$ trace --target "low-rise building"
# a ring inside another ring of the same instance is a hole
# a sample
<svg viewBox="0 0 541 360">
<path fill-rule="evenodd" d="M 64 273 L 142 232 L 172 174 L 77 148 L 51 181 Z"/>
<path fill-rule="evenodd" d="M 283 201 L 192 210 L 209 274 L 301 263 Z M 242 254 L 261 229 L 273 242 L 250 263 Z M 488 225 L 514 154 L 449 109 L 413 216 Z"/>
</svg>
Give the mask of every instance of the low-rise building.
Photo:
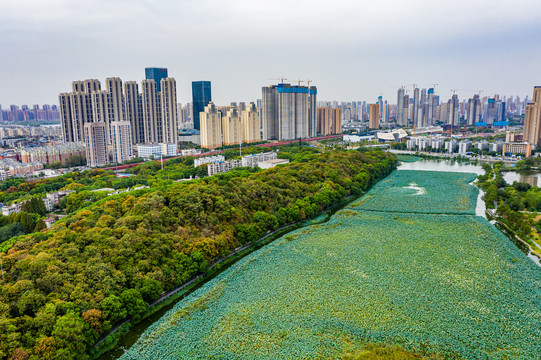
<svg viewBox="0 0 541 360">
<path fill-rule="evenodd" d="M 254 154 L 243 156 L 241 159 L 241 166 L 244 167 L 257 167 L 259 162 L 276 159 L 277 157 L 277 153 L 275 152 L 268 152 L 264 153 Z"/>
<path fill-rule="evenodd" d="M 7 206 L 2 207 L 2 215 L 4 216 L 8 216 L 15 213 L 19 213 L 21 210 L 21 204 L 15 203 L 14 204 Z"/>
<path fill-rule="evenodd" d="M 181 150 L 181 155 L 184 156 L 194 156 L 201 155 L 201 150 L 199 149 L 183 149 L 185 150 Z"/>
<path fill-rule="evenodd" d="M 60 201 L 67 196 L 75 192 L 74 190 L 63 190 L 59 191 L 50 193 L 47 193 L 45 198 L 43 200 L 45 206 L 48 211 L 52 211 L 54 207 L 60 205 Z"/>
<path fill-rule="evenodd" d="M 273 159 L 259 162 L 258 165 L 261 169 L 266 169 L 274 167 L 278 165 L 288 164 L 290 162 L 289 159 L 279 159 L 275 158 L 277 159 Z"/>
<path fill-rule="evenodd" d="M 48 218 L 43 220 L 45 224 L 47 229 L 51 228 L 52 226 L 56 221 L 56 219 L 54 218 Z"/>
<path fill-rule="evenodd" d="M 526 143 L 504 143 L 502 152 L 502 156 L 508 156 L 514 154 L 523 154 L 527 157 L 530 157 L 532 153 L 532 144 Z"/>
<path fill-rule="evenodd" d="M 209 163 L 208 166 L 208 175 L 210 176 L 214 175 L 218 173 L 222 173 L 227 172 L 235 168 L 240 167 L 241 167 L 241 161 L 237 160 L 232 160 L 228 161 L 221 161 L 213 163 Z"/>
<path fill-rule="evenodd" d="M 22 149 L 20 155 L 22 163 L 40 162 L 44 164 L 50 165 L 54 163 L 59 163 L 65 166 L 69 159 L 76 156 L 83 158 L 86 156 L 85 147 L 83 143 L 66 143 L 64 144 L 59 144 L 50 146 L 36 147 L 29 147 Z"/>
<path fill-rule="evenodd" d="M 510 131 L 506 131 L 506 142 L 509 143 L 521 142 L 523 139 L 523 134 Z"/>
<path fill-rule="evenodd" d="M 162 148 L 160 144 L 137 144 L 137 150 L 138 156 L 143 158 L 145 159 L 156 158 L 160 158 L 162 155 Z"/>
<path fill-rule="evenodd" d="M 175 143 L 160 143 L 161 147 L 162 155 L 165 156 L 176 156 L 177 154 L 177 144 Z"/>
<path fill-rule="evenodd" d="M 5 180 L 12 177 L 16 176 L 23 177 L 31 176 L 36 171 L 43 169 L 43 164 L 39 162 L 21 163 L 11 158 L 7 158 L 0 160 L 0 180 Z"/>
<path fill-rule="evenodd" d="M 216 154 L 218 155 L 207 156 L 198 158 L 194 160 L 194 167 L 197 167 L 204 164 L 208 164 L 225 161 L 225 157 L 222 155 Z"/>
<path fill-rule="evenodd" d="M 137 150 L 138 156 L 146 159 L 155 158 L 153 159 L 159 158 L 163 156 L 176 156 L 177 152 L 176 144 L 162 143 L 151 143 L 149 144 L 137 144 Z"/>
</svg>

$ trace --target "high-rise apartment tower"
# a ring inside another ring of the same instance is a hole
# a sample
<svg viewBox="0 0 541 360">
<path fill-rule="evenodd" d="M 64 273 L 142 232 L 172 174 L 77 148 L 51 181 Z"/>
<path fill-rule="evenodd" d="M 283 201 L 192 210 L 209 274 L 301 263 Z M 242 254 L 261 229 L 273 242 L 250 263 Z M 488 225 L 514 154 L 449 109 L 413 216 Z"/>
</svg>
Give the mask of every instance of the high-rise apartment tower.
<svg viewBox="0 0 541 360">
<path fill-rule="evenodd" d="M 533 103 L 526 104 L 525 111 L 523 139 L 527 142 L 531 144 L 537 145 L 541 145 L 541 86 L 535 86 L 533 96 Z"/>
<path fill-rule="evenodd" d="M 148 80 L 154 80 L 157 92 L 161 92 L 161 80 L 168 77 L 168 72 L 167 68 L 145 68 L 145 79 Z"/>
<path fill-rule="evenodd" d="M 195 129 L 200 130 L 200 113 L 204 111 L 206 106 L 212 101 L 211 90 L 211 81 L 193 81 L 192 84 L 192 91 L 193 121 Z"/>
</svg>

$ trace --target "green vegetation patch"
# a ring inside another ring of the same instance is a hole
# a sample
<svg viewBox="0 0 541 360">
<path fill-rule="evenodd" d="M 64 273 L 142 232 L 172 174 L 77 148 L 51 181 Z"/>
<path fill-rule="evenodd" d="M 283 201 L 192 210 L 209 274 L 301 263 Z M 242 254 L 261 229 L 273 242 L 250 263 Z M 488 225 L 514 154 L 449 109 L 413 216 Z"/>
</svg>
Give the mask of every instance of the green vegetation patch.
<svg viewBox="0 0 541 360">
<path fill-rule="evenodd" d="M 23 181 L 16 186 L 12 179 L 2 185 L 9 195 L 23 192 L 57 190 L 59 186 L 82 190 L 65 197 L 65 208 L 69 214 L 51 228 L 39 231 L 39 214 L 20 213 L 3 219 L 9 233 L 4 238 L 15 236 L 21 226 L 24 231 L 33 233 L 12 238 L 1 244 L 3 273 L 0 285 L 0 359 L 88 359 L 95 341 L 129 316 L 133 323 L 149 313 L 148 306 L 160 298 L 162 293 L 175 289 L 197 275 L 208 273 L 211 264 L 247 244 L 254 243 L 263 236 L 282 227 L 311 219 L 351 196 L 361 194 L 397 167 L 394 155 L 385 152 L 333 151 L 317 154 L 310 148 L 281 148 L 279 154 L 292 160 L 288 166 L 264 170 L 242 169 L 186 182 L 173 183 L 173 178 L 180 177 L 193 159 L 174 159 L 167 162 L 161 171 L 160 164 L 148 162 L 131 170 L 134 176 L 117 180 L 113 174 L 100 170 L 69 174 L 56 180 L 45 180 L 39 185 Z M 173 323 L 201 316 L 223 292 L 217 287 L 215 292 L 182 313 Z M 108 196 L 106 192 L 91 192 L 89 188 L 106 186 L 118 189 L 137 184 L 123 181 L 147 181 L 149 188 Z M 34 201 L 27 210 L 40 211 L 40 201 Z M 298 236 L 310 236 L 310 230 L 304 228 Z M 104 194 L 103 198 L 90 195 L 99 193 Z"/>
<path fill-rule="evenodd" d="M 477 174 L 430 171 L 399 170 L 379 183 L 363 198 L 362 202 L 354 204 L 353 210 L 388 211 L 392 212 L 454 214 L 475 214 L 476 203 L 478 189 L 469 183 L 475 180 Z"/>
<path fill-rule="evenodd" d="M 411 163 L 416 162 L 422 159 L 422 158 L 417 156 L 411 155 L 400 154 L 396 154 L 398 161 L 402 162 Z"/>
<path fill-rule="evenodd" d="M 147 331 L 121 359 L 202 359 L 213 358 L 236 359 L 381 358 L 365 343 L 386 344 L 432 358 L 503 359 L 535 359 L 541 352 L 541 270 L 524 255 L 485 219 L 473 216 L 360 212 L 343 211 L 336 214 L 327 224 L 313 227 L 308 234 L 301 229 L 292 234 L 290 241 L 278 241 L 245 258 L 184 300 Z M 220 299 L 206 302 L 205 307 L 187 317 L 178 317 L 215 291 L 220 286 Z M 415 358 L 397 349 L 399 358 Z M 398 173 L 399 177 L 408 175 L 407 182 L 415 175 Z M 379 190 L 385 193 L 387 186 Z"/>
</svg>

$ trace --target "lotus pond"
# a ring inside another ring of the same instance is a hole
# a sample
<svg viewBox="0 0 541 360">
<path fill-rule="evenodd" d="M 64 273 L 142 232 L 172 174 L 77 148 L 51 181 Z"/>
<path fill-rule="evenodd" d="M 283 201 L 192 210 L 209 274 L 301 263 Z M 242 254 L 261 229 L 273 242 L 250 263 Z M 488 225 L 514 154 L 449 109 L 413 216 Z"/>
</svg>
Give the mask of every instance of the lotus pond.
<svg viewBox="0 0 541 360">
<path fill-rule="evenodd" d="M 396 154 L 398 160 L 401 162 L 409 163 L 416 162 L 422 159 L 421 157 L 413 155 L 401 154 Z"/>
<path fill-rule="evenodd" d="M 462 195 L 474 175 L 448 174 L 444 177 L 427 176 L 426 172 L 397 171 L 369 193 L 372 206 L 378 205 L 377 196 L 387 196 L 396 207 L 408 206 L 406 213 L 370 211 L 363 208 L 368 202 L 353 205 L 335 214 L 329 222 L 297 230 L 243 259 L 182 301 L 147 331 L 121 359 L 338 359 L 353 349 L 360 349 L 367 343 L 399 345 L 403 348 L 447 358 L 483 359 L 537 359 L 541 351 L 541 270 L 485 219 L 470 215 L 414 214 L 411 210 L 422 211 L 411 203 L 399 202 L 404 196 L 419 197 L 429 194 L 441 199 L 446 197 L 433 191 L 444 188 L 447 192 L 446 214 L 453 210 L 469 213 L 475 205 L 475 190 L 472 201 L 464 205 L 455 198 Z M 407 189 L 399 196 L 392 196 L 390 188 L 409 186 L 413 181 L 426 192 L 415 196 L 417 189 Z M 427 199 L 434 211 L 438 201 Z"/>
<path fill-rule="evenodd" d="M 440 214 L 475 214 L 475 211 L 478 189 L 469 184 L 476 179 L 476 174 L 433 171 L 399 170 L 380 182 L 362 198 L 353 204 L 356 209 L 361 210 Z"/>
</svg>

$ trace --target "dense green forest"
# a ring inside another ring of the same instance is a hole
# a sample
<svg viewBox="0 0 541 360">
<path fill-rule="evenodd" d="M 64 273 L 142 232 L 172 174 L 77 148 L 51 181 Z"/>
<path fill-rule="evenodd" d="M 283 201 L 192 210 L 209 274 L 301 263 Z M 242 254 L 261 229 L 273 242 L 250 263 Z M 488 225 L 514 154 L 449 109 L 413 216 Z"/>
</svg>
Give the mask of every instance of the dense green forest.
<svg viewBox="0 0 541 360">
<path fill-rule="evenodd" d="M 482 165 L 486 173 L 478 177 L 478 181 L 480 186 L 485 192 L 484 198 L 488 209 L 495 209 L 495 215 L 510 228 L 520 237 L 534 246 L 534 248 L 541 246 L 541 219 L 537 212 L 541 212 L 541 190 L 536 186 L 524 183 L 516 182 L 512 184 L 507 184 L 503 177 L 503 173 L 506 169 L 502 162 L 497 162 L 492 166 L 486 163 Z M 538 165 L 538 161 L 531 159 L 519 160 L 516 167 L 520 170 L 529 170 L 534 166 Z M 540 244 L 536 246 L 533 242 Z"/>
<path fill-rule="evenodd" d="M 94 186 L 99 182 L 115 181 L 114 188 L 122 181 L 147 181 L 151 188 L 106 197 L 88 202 L 84 194 L 81 201 L 67 204 L 73 214 L 55 223 L 54 228 L 16 237 L 6 254 L 2 253 L 4 276 L 0 290 L 0 359 L 83 359 L 87 356 L 85 351 L 93 345 L 98 337 L 127 316 L 137 318 L 147 311 L 148 304 L 158 298 L 163 291 L 173 289 L 197 274 L 205 272 L 212 261 L 282 225 L 309 218 L 350 195 L 360 194 L 396 168 L 396 158 L 391 154 L 378 151 L 336 151 L 321 153 L 309 149 L 282 153 L 293 160 L 292 164 L 265 170 L 243 169 L 187 182 L 174 183 L 172 179 L 191 170 L 183 159 L 170 165 L 169 171 L 151 168 L 154 164 L 144 164 L 133 170 L 134 177 L 118 179 L 102 170 L 95 170 L 61 179 L 66 187 L 79 188 Z"/>
</svg>

